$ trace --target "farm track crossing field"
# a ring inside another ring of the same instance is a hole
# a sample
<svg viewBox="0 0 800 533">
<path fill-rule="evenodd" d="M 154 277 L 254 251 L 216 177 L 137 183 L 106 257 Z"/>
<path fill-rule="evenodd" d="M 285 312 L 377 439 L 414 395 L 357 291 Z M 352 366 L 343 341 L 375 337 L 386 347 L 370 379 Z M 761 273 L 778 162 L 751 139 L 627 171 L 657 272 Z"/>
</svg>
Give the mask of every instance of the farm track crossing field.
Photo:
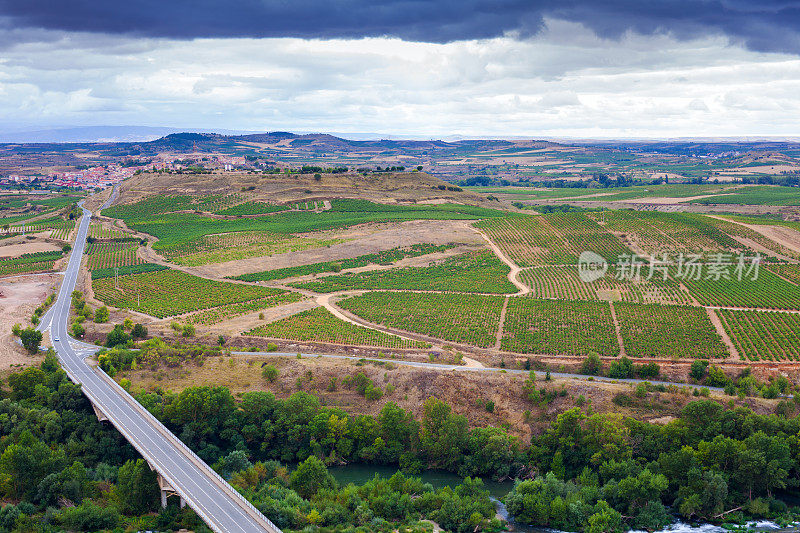
<svg viewBox="0 0 800 533">
<path fill-rule="evenodd" d="M 54 269 L 54 263 L 64 255 L 59 251 L 52 252 L 40 252 L 25 254 L 17 258 L 0 260 L 0 276 L 25 273 L 50 271 Z"/>
<path fill-rule="evenodd" d="M 298 236 L 272 233 L 268 232 L 235 232 L 223 234 L 206 235 L 195 241 L 171 248 L 160 250 L 167 258 L 176 263 L 186 266 L 199 266 L 212 263 L 217 263 L 248 258 L 265 256 L 328 246 L 343 242 L 345 240 L 318 234 L 306 236 Z"/>
<path fill-rule="evenodd" d="M 756 231 L 750 228 L 737 223 L 726 220 L 708 218 L 709 222 L 731 236 L 750 240 L 760 245 L 774 253 L 796 259 L 800 257 L 799 253 L 778 243 Z"/>
<path fill-rule="evenodd" d="M 490 219 L 478 222 L 474 225 L 488 234 L 489 238 L 514 262 L 521 267 L 550 264 L 576 264 L 581 253 L 588 250 L 599 254 L 609 261 L 615 261 L 619 255 L 631 254 L 630 250 L 621 244 L 617 238 L 584 213 L 556 213 L 556 214 Z"/>
<path fill-rule="evenodd" d="M 556 266 L 536 267 L 523 270 L 520 274 L 521 281 L 530 287 L 534 298 L 581 300 L 619 300 L 637 303 L 658 303 L 684 305 L 690 305 L 692 301 L 690 295 L 679 287 L 679 283 L 673 279 L 664 280 L 657 273 L 649 280 L 645 279 L 648 273 L 647 269 L 643 269 L 643 277 L 639 280 L 616 280 L 613 268 L 603 277 L 590 283 L 583 282 L 579 277 L 577 266 Z"/>
<path fill-rule="evenodd" d="M 448 258 L 440 264 L 424 267 L 410 267 L 359 273 L 327 276 L 317 281 L 291 284 L 292 286 L 323 293 L 352 289 L 383 289 L 424 290 L 450 292 L 466 292 L 503 294 L 514 293 L 518 290 L 506 277 L 511 270 L 490 251 L 477 251 Z"/>
<path fill-rule="evenodd" d="M 96 298 L 110 306 L 134 310 L 160 318 L 179 315 L 195 311 L 272 296 L 284 292 L 278 289 L 214 281 L 173 270 L 161 270 L 161 271 L 119 276 L 118 281 L 119 289 L 115 288 L 113 277 L 94 279 L 92 285 Z"/>
<path fill-rule="evenodd" d="M 362 295 L 345 299 L 337 303 L 339 306 L 370 322 L 426 335 L 447 341 L 469 344 L 482 347 L 489 347 L 495 344 L 501 311 L 504 301 L 504 297 L 477 295 L 456 295 L 421 293 L 369 292 Z"/>
<path fill-rule="evenodd" d="M 789 313 L 762 311 L 720 310 L 716 311 L 741 358 L 752 360 L 800 360 L 800 315 Z"/>
<path fill-rule="evenodd" d="M 705 310 L 697 307 L 659 305 L 655 304 L 644 305 L 619 302 L 614 305 L 627 355 L 634 357 L 685 358 L 724 358 L 729 355 L 725 346 Z"/>
<path fill-rule="evenodd" d="M 281 320 L 260 326 L 250 331 L 247 335 L 303 341 L 310 341 L 340 344 L 375 346 L 393 348 L 425 348 L 431 346 L 426 343 L 408 340 L 382 332 L 362 327 L 340 320 L 323 307 L 317 307 L 291 316 Z"/>
<path fill-rule="evenodd" d="M 756 281 L 746 275 L 740 280 L 734 276 L 730 279 L 705 279 L 697 280 L 685 277 L 682 281 L 692 294 L 702 305 L 712 306 L 800 310 L 800 287 L 784 280 L 775 275 L 766 268 L 760 267 Z"/>
<path fill-rule="evenodd" d="M 86 250 L 87 258 L 87 268 L 89 271 L 140 264 L 144 262 L 137 255 L 138 243 L 117 242 L 112 243 L 93 243 L 88 245 Z"/>
<path fill-rule="evenodd" d="M 561 355 L 584 355 L 595 351 L 602 356 L 617 356 L 620 351 L 615 332 L 609 304 L 604 302 L 541 300 L 515 297 L 509 300 L 506 314 L 501 348 L 506 351 L 521 353 L 531 353 Z"/>
<path fill-rule="evenodd" d="M 315 274 L 366 266 L 372 264 L 387 265 L 408 257 L 415 257 L 443 251 L 453 247 L 453 245 L 437 245 L 425 243 L 421 244 L 415 244 L 408 247 L 399 247 L 384 251 L 359 256 L 338 261 L 332 261 L 303 265 L 241 275 L 231 278 L 249 282 L 267 281 L 299 276 Z"/>
<path fill-rule="evenodd" d="M 298 301 L 304 298 L 300 294 L 286 291 L 269 297 L 238 303 L 230 304 L 198 312 L 187 317 L 187 322 L 194 324 L 211 325 L 248 313 L 281 305 Z"/>
</svg>

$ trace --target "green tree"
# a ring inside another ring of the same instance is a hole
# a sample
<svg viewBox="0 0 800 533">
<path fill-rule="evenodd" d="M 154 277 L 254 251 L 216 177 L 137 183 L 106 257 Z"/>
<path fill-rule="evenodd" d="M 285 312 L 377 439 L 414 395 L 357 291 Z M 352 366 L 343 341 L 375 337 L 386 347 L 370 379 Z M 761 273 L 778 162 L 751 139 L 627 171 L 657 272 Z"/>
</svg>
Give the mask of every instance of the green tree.
<svg viewBox="0 0 800 533">
<path fill-rule="evenodd" d="M 16 400 L 27 399 L 33 397 L 37 385 L 44 384 L 46 379 L 46 375 L 44 371 L 39 368 L 33 367 L 29 367 L 19 372 L 11 374 L 8 379 L 8 383 L 12 391 L 12 398 Z"/>
<path fill-rule="evenodd" d="M 157 482 L 157 474 L 149 468 L 145 461 L 141 459 L 128 461 L 120 467 L 117 477 L 117 483 L 115 487 L 115 494 L 118 507 L 124 514 L 133 515 L 140 515 L 155 509 L 159 498 L 159 488 Z"/>
<path fill-rule="evenodd" d="M 38 353 L 43 336 L 41 332 L 33 328 L 29 327 L 22 330 L 20 334 L 21 343 L 29 353 L 34 354 Z"/>
<path fill-rule="evenodd" d="M 289 482 L 290 487 L 294 490 L 302 497 L 307 499 L 313 497 L 320 489 L 333 489 L 336 485 L 334 478 L 330 474 L 324 464 L 316 456 L 311 456 L 299 464 L 291 476 Z"/>
<path fill-rule="evenodd" d="M 132 338 L 126 333 L 121 325 L 118 324 L 114 326 L 112 331 L 108 333 L 105 343 L 106 347 L 112 347 L 127 344 Z"/>
<path fill-rule="evenodd" d="M 131 334 L 132 338 L 137 339 L 143 339 L 147 337 L 148 331 L 146 327 L 139 323 L 136 323 L 131 330 Z"/>
</svg>

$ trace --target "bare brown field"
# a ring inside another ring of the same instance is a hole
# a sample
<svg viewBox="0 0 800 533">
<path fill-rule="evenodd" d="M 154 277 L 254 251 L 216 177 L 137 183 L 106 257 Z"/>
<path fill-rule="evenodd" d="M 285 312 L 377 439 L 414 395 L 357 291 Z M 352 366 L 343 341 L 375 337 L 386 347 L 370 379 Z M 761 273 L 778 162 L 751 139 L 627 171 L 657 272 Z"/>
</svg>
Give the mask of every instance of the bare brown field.
<svg viewBox="0 0 800 533">
<path fill-rule="evenodd" d="M 16 343 L 16 339 L 11 333 L 11 329 L 14 324 L 19 323 L 25 327 L 30 325 L 30 319 L 33 312 L 54 290 L 59 280 L 59 276 L 55 274 L 34 274 L 17 277 L 0 278 L 0 336 L 0 371 L 16 367 L 38 364 L 43 358 L 39 356 L 31 356 L 22 347 Z"/>
<path fill-rule="evenodd" d="M 25 254 L 40 252 L 57 251 L 61 250 L 61 247 L 49 242 L 43 241 L 37 241 L 19 240 L 22 242 L 15 242 L 11 239 L 7 239 L 12 242 L 0 241 L 0 257 L 5 259 L 18 257 Z"/>
</svg>

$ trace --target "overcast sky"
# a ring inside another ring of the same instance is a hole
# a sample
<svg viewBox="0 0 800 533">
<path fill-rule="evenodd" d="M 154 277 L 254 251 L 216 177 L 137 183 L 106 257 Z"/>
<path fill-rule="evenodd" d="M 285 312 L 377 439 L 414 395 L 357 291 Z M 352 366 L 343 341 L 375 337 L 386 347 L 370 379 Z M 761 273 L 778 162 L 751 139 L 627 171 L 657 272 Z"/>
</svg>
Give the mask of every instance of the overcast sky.
<svg viewBox="0 0 800 533">
<path fill-rule="evenodd" d="M 405 135 L 632 137 L 800 135 L 800 1 L 766 0 L 559 0 L 446 1 L 314 0 L 128 0 L 124 2 L 102 0 L 0 0 L 0 131 L 95 125 L 137 125 L 211 129 L 364 132 Z"/>
</svg>

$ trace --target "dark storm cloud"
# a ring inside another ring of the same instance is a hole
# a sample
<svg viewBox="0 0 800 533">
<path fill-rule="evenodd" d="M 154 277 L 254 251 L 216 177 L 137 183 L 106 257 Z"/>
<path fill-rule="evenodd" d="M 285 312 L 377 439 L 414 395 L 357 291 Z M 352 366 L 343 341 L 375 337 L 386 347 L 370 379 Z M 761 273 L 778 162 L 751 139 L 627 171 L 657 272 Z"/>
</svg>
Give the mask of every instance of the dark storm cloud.
<svg viewBox="0 0 800 533">
<path fill-rule="evenodd" d="M 724 34 L 754 50 L 800 53 L 800 1 L 777 0 L 447 0 L 437 1 L 415 0 L 83 0 L 0 0 L 0 16 L 6 16 L 12 25 L 19 27 L 185 39 L 204 37 L 256 37 L 353 38 L 372 36 L 393 36 L 412 41 L 441 42 L 495 37 L 510 32 L 524 37 L 536 34 L 542 27 L 544 18 L 551 17 L 584 24 L 601 36 L 615 38 L 630 30 L 645 34 L 669 33 L 681 39 L 706 34 Z"/>
</svg>

